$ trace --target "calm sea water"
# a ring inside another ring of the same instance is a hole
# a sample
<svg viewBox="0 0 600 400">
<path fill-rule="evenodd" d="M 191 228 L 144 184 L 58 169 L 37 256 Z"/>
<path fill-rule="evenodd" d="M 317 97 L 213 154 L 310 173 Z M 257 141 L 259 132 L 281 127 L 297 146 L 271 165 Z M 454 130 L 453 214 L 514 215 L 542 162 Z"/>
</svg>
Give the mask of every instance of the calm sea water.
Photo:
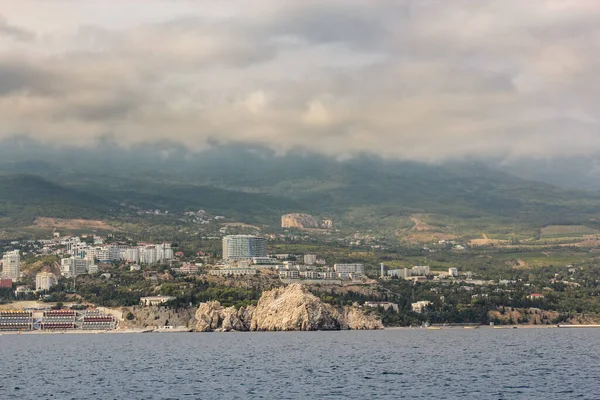
<svg viewBox="0 0 600 400">
<path fill-rule="evenodd" d="M 0 336 L 0 399 L 301 399 L 305 398 L 362 399 L 600 399 L 600 329 L 424 330 L 411 330 L 275 333 L 217 333 L 4 335 Z"/>
</svg>

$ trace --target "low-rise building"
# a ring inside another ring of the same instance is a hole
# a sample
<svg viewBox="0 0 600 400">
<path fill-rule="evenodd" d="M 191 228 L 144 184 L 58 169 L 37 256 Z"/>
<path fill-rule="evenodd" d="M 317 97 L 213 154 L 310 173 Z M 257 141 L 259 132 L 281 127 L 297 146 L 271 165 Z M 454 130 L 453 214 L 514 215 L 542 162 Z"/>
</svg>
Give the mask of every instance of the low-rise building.
<svg viewBox="0 0 600 400">
<path fill-rule="evenodd" d="M 316 263 L 317 259 L 317 256 L 314 254 L 305 254 L 303 258 L 304 264 L 308 265 L 312 265 Z"/>
<path fill-rule="evenodd" d="M 432 305 L 432 302 L 430 301 L 418 301 L 416 302 L 411 304 L 412 311 L 417 313 L 421 313 L 426 309 Z"/>
<path fill-rule="evenodd" d="M 210 270 L 209 273 L 210 275 L 221 276 L 235 276 L 254 275 L 258 272 L 255 268 L 235 267 L 225 267 L 223 268 Z"/>
<path fill-rule="evenodd" d="M 179 269 L 178 267 L 178 272 L 185 275 L 194 275 L 199 273 L 200 269 L 199 265 L 188 263 L 184 263 Z"/>
<path fill-rule="evenodd" d="M 424 276 L 429 274 L 430 272 L 430 266 L 413 266 L 413 267 L 411 270 L 411 276 Z"/>
<path fill-rule="evenodd" d="M 15 292 L 15 294 L 17 297 L 25 295 L 32 294 L 33 293 L 32 289 L 28 286 L 23 285 L 21 286 L 17 286 Z"/>
<path fill-rule="evenodd" d="M 306 271 L 301 271 L 299 275 L 307 279 L 321 279 L 321 276 L 319 272 L 317 271 L 308 270 Z"/>
<path fill-rule="evenodd" d="M 167 303 L 167 302 L 175 300 L 177 298 L 170 296 L 147 296 L 149 297 L 144 297 L 140 298 L 140 304 L 144 306 L 152 306 L 161 305 Z"/>
<path fill-rule="evenodd" d="M 353 263 L 355 264 L 334 264 L 334 270 L 339 274 L 349 274 L 364 275 L 365 273 L 365 269 L 363 264 L 357 263 Z"/>
<path fill-rule="evenodd" d="M 252 264 L 257 265 L 274 265 L 278 263 L 280 261 L 276 258 L 272 257 L 253 257 L 251 261 L 252 261 Z"/>
<path fill-rule="evenodd" d="M 527 299 L 532 300 L 540 300 L 544 299 L 544 295 L 538 293 L 534 293 L 528 296 L 527 295 Z"/>
<path fill-rule="evenodd" d="M 294 269 L 290 270 L 285 270 L 279 271 L 279 274 L 280 278 L 285 279 L 299 279 L 300 275 L 300 272 L 297 270 L 292 270 Z"/>
<path fill-rule="evenodd" d="M 389 302 L 382 302 L 368 301 L 363 304 L 367 307 L 373 308 L 377 308 L 381 307 L 385 310 L 391 309 L 396 312 L 399 312 L 399 309 L 398 304 L 393 303 Z"/>
<path fill-rule="evenodd" d="M 13 282 L 11 278 L 0 278 L 0 289 L 11 289 L 12 287 Z"/>
</svg>

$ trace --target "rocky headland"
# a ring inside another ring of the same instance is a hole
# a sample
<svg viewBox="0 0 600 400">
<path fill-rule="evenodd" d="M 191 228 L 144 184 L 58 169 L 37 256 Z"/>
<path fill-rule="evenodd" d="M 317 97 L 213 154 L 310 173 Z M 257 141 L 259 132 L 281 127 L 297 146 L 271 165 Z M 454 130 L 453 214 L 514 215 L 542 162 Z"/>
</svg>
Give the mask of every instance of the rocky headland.
<svg viewBox="0 0 600 400">
<path fill-rule="evenodd" d="M 293 284 L 288 286 L 263 292 L 256 306 L 242 307 L 238 309 L 231 307 L 223 308 L 219 302 L 213 301 L 200 304 L 195 315 L 196 324 L 194 329 L 199 332 L 222 331 L 305 331 L 328 330 L 367 329 L 383 329 L 382 321 L 375 316 L 366 314 L 361 310 L 353 306 L 337 307 L 324 303 L 317 297 L 310 293 L 306 287 L 300 284 Z"/>
</svg>

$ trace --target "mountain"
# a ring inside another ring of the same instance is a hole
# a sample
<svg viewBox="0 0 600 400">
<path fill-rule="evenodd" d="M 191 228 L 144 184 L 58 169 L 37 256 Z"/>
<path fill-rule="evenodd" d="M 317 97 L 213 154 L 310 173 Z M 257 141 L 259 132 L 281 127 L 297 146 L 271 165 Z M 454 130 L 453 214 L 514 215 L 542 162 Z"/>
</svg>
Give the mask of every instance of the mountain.
<svg viewBox="0 0 600 400">
<path fill-rule="evenodd" d="M 45 185 L 57 185 L 79 199 L 83 196 L 90 201 L 82 203 L 90 207 L 97 201 L 101 210 L 106 209 L 106 204 L 124 203 L 141 207 L 183 211 L 203 208 L 212 213 L 221 213 L 244 222 L 276 224 L 281 213 L 302 212 L 334 219 L 338 227 L 393 230 L 412 226 L 411 215 L 427 213 L 435 215 L 431 222 L 469 225 L 474 231 L 496 225 L 512 229 L 516 226 L 538 227 L 549 224 L 582 224 L 595 225 L 600 218 L 600 196 L 595 193 L 561 188 L 553 185 L 522 179 L 479 162 L 457 162 L 438 165 L 387 160 L 364 154 L 347 160 L 338 160 L 298 150 L 287 155 L 279 155 L 267 149 L 248 146 L 216 146 L 204 152 L 193 153 L 180 146 L 165 143 L 126 149 L 106 143 L 90 148 L 44 147 L 35 143 L 9 143 L 0 147 L 0 172 L 11 173 L 21 169 L 44 178 Z"/>
<path fill-rule="evenodd" d="M 11 226 L 25 226 L 31 224 L 37 216 L 64 218 L 80 218 L 84 215 L 88 218 L 103 218 L 107 216 L 114 205 L 104 198 L 59 185 L 34 175 L 18 174 L 20 175 L 0 175 L 0 224 Z"/>
</svg>

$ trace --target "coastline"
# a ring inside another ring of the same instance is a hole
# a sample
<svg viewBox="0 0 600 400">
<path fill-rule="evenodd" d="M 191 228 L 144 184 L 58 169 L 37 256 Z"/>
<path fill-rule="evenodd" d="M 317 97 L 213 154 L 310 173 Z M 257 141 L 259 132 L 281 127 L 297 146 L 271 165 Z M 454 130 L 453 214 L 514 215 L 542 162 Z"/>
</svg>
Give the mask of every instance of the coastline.
<svg viewBox="0 0 600 400">
<path fill-rule="evenodd" d="M 414 327 L 385 327 L 381 329 L 345 330 L 343 331 L 394 331 L 417 330 L 476 330 L 481 329 L 490 330 L 527 329 L 589 329 L 600 328 L 600 325 L 574 325 L 560 324 L 558 325 L 502 325 L 498 326 L 480 325 L 456 326 L 434 326 L 424 327 L 420 326 Z M 103 330 L 80 330 L 48 331 L 37 330 L 29 331 L 4 331 L 0 332 L 0 336 L 5 335 L 46 335 L 69 334 L 128 334 L 151 333 L 207 333 L 205 332 L 198 332 L 190 330 L 177 330 L 149 328 L 129 328 L 125 329 Z M 312 332 L 310 331 L 276 331 L 279 332 Z M 214 331 L 209 333 L 228 333 L 224 332 Z M 336 332 L 334 330 L 329 332 Z"/>
</svg>

